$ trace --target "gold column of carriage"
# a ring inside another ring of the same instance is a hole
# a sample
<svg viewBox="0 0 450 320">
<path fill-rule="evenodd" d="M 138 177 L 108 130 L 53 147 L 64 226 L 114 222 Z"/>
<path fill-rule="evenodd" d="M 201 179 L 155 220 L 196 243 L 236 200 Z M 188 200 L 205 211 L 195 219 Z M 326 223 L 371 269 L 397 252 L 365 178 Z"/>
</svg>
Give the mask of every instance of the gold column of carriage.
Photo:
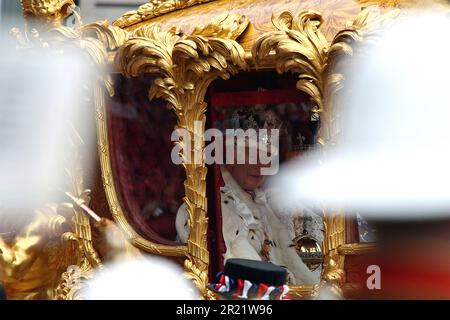
<svg viewBox="0 0 450 320">
<path fill-rule="evenodd" d="M 108 96 L 114 96 L 116 74 L 120 74 L 127 79 L 148 75 L 153 79 L 146 90 L 150 99 L 162 98 L 176 115 L 177 127 L 187 129 L 193 137 L 203 137 L 207 119 L 205 115 L 208 108 L 207 90 L 214 80 L 223 79 L 232 82 L 233 76 L 243 72 L 273 71 L 282 74 L 290 72 L 297 77 L 296 87 L 308 96 L 316 113 L 321 113 L 324 125 L 321 129 L 319 143 L 325 146 L 334 140 L 333 119 L 327 116 L 335 93 L 344 83 L 344 77 L 333 69 L 340 58 L 350 59 L 353 44 L 361 41 L 384 21 L 400 14 L 398 9 L 408 5 L 409 1 L 395 0 L 293 0 L 285 1 L 265 0 L 261 1 L 243 0 L 153 0 L 130 12 L 126 13 L 111 24 L 104 22 L 84 24 L 71 28 L 63 26 L 63 20 L 73 12 L 71 0 L 22 0 L 28 37 L 14 30 L 21 47 L 45 46 L 59 48 L 69 45 L 85 49 L 94 63 L 105 68 L 93 88 L 98 144 L 98 156 L 101 167 L 102 184 L 112 216 L 134 246 L 148 253 L 182 259 L 187 276 L 192 279 L 204 298 L 214 298 L 214 294 L 207 288 L 209 280 L 208 269 L 211 257 L 208 242 L 207 168 L 203 159 L 184 166 L 185 174 L 183 202 L 186 204 L 191 228 L 186 245 L 163 243 L 142 235 L 130 220 L 118 189 L 112 163 L 107 111 Z M 368 253 L 373 245 L 355 243 L 351 236 L 350 224 L 343 214 L 331 215 L 324 213 L 324 229 L 322 282 L 332 284 L 346 295 L 351 295 L 358 285 L 347 276 L 345 263 L 351 256 Z M 91 224 L 81 211 L 73 209 L 73 232 L 65 235 L 59 241 L 75 241 L 76 262 L 81 268 L 80 278 L 89 278 L 94 268 L 103 264 L 96 252 L 91 233 Z M 76 298 L 79 287 L 73 285 L 73 275 L 67 271 L 62 274 L 56 297 L 62 299 Z M 293 298 L 304 298 L 315 294 L 320 284 L 292 286 Z M 68 190 L 83 198 L 83 189 L 93 186 L 79 185 L 77 190 Z M 195 146 L 201 150 L 206 146 L 201 138 L 202 143 Z M 101 200 L 94 195 L 91 204 Z M 200 121 L 201 127 L 194 126 L 194 121 Z"/>
</svg>

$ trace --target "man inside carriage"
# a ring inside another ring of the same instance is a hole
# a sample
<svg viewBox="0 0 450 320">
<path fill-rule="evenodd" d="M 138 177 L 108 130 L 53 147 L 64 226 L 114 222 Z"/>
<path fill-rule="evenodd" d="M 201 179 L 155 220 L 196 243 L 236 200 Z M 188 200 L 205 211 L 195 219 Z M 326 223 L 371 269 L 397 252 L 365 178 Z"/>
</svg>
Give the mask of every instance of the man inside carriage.
<svg viewBox="0 0 450 320">
<path fill-rule="evenodd" d="M 262 261 L 268 261 L 286 268 L 288 276 L 288 284 L 308 284 L 317 283 L 320 278 L 320 268 L 313 271 L 308 268 L 298 253 L 295 239 L 301 234 L 309 234 L 319 242 L 323 242 L 322 216 L 299 206 L 297 210 L 285 209 L 274 203 L 278 191 L 268 187 L 267 182 L 270 177 L 264 170 L 270 166 L 258 156 L 257 161 L 251 161 L 251 155 L 256 153 L 269 155 L 271 161 L 278 161 L 281 151 L 284 157 L 291 157 L 293 153 L 299 153 L 305 148 L 304 139 L 297 130 L 293 130 L 278 117 L 276 108 L 263 105 L 256 106 L 234 111 L 231 119 L 226 120 L 223 127 L 227 133 L 231 129 L 245 131 L 252 129 L 257 133 L 253 138 L 250 134 L 244 139 L 225 139 L 224 148 L 229 152 L 230 144 L 233 151 L 234 161 L 220 165 L 220 175 L 221 181 L 220 194 L 221 228 L 225 249 L 223 256 L 224 263 L 229 259 L 238 258 Z M 188 217 L 185 204 L 178 209 L 176 224 L 179 241 L 186 243 L 189 232 Z M 289 152 L 285 151 L 286 143 L 281 143 L 281 149 L 277 140 L 275 144 L 270 134 L 274 130 L 282 131 L 281 136 L 282 141 L 290 140 Z M 237 158 L 244 153 L 245 157 L 244 163 Z M 291 139 L 294 133 L 301 138 Z"/>
</svg>

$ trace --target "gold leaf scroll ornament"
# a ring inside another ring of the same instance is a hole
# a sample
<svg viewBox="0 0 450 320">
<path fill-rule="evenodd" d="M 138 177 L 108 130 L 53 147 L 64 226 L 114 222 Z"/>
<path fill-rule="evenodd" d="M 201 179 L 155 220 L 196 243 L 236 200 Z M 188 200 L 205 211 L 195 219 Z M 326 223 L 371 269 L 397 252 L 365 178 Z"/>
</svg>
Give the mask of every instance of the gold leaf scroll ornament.
<svg viewBox="0 0 450 320">
<path fill-rule="evenodd" d="M 204 147 L 205 112 L 207 106 L 204 99 L 207 88 L 215 78 L 229 79 L 230 75 L 247 68 L 244 58 L 245 54 L 244 50 L 235 40 L 247 27 L 248 19 L 244 16 L 227 14 L 212 20 L 209 24 L 198 26 L 191 35 L 185 35 L 174 29 L 163 31 L 155 24 L 142 27 L 136 30 L 119 50 L 116 57 L 116 63 L 123 74 L 129 77 L 145 73 L 155 74 L 156 78 L 149 92 L 149 98 L 162 97 L 168 102 L 168 107 L 174 110 L 178 117 L 177 128 L 187 130 L 191 137 L 190 145 L 194 147 L 189 150 L 185 141 L 177 141 L 182 150 L 183 165 L 186 171 L 185 190 L 184 201 L 187 207 L 190 232 L 187 245 L 188 251 L 185 266 L 188 277 L 192 279 L 205 298 L 213 298 L 212 293 L 207 289 L 208 277 L 209 254 L 207 244 L 207 226 L 206 175 L 207 171 L 202 154 Z"/>
</svg>

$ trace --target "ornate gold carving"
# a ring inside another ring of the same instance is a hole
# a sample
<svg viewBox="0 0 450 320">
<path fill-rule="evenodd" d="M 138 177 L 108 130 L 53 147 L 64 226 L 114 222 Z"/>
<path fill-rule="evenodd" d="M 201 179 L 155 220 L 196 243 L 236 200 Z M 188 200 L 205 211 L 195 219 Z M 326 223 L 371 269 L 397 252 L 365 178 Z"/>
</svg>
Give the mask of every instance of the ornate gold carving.
<svg viewBox="0 0 450 320">
<path fill-rule="evenodd" d="M 289 286 L 289 296 L 294 300 L 306 299 L 314 297 L 318 294 L 319 287 L 318 283 L 317 285 L 295 285 Z"/>
<path fill-rule="evenodd" d="M 205 298 L 213 299 L 214 295 L 207 289 L 209 256 L 207 244 L 207 226 L 206 177 L 207 169 L 203 160 L 205 115 L 206 105 L 204 98 L 208 86 L 216 78 L 228 79 L 230 75 L 247 68 L 244 50 L 235 40 L 248 24 L 248 19 L 237 15 L 226 15 L 213 20 L 209 25 L 199 27 L 190 35 L 184 35 L 174 29 L 167 31 L 161 31 L 158 25 L 149 25 L 137 30 L 119 50 L 116 57 L 116 62 L 122 72 L 127 76 L 136 76 L 142 73 L 155 73 L 157 77 L 149 91 L 149 98 L 162 97 L 166 99 L 169 107 L 175 111 L 178 117 L 177 128 L 188 130 L 191 135 L 191 144 L 194 150 L 188 150 L 184 141 L 178 141 L 182 148 L 182 156 L 185 160 L 189 154 L 192 164 L 185 161 L 183 165 L 186 171 L 185 192 L 184 201 L 187 207 L 191 229 L 188 240 L 185 267 L 188 277 L 192 279 Z"/>
<path fill-rule="evenodd" d="M 225 13 L 221 15 L 212 19 L 211 22 L 206 25 L 200 24 L 195 27 L 191 35 L 198 35 L 204 37 L 209 37 L 229 39 L 237 39 L 245 30 L 248 27 L 249 21 L 247 17 L 234 14 Z"/>
<path fill-rule="evenodd" d="M 261 63 L 271 55 L 276 61 L 276 70 L 280 73 L 289 71 L 299 75 L 299 79 L 297 83 L 297 88 L 306 93 L 315 104 L 314 112 L 329 111 L 334 93 L 342 87 L 343 76 L 332 71 L 339 56 L 352 54 L 352 42 L 363 40 L 361 29 L 365 26 L 369 11 L 363 10 L 347 28 L 338 32 L 332 41 L 328 42 L 320 29 L 322 18 L 319 12 L 311 11 L 302 11 L 294 17 L 290 12 L 284 12 L 276 17 L 271 18 L 276 30 L 263 35 L 256 41 L 252 51 L 256 66 Z M 345 218 L 343 214 L 334 215 L 326 213 L 324 217 L 324 258 L 322 279 L 335 287 L 337 293 L 341 294 L 340 288 L 345 283 L 344 258 L 338 251 L 338 247 L 345 243 Z M 326 127 L 321 130 L 321 142 L 329 143 L 334 133 Z M 294 288 L 293 293 L 302 289 Z M 326 119 L 325 124 L 332 119 Z"/>
<path fill-rule="evenodd" d="M 94 90 L 88 94 L 94 94 L 96 109 L 104 105 L 104 86 L 112 93 L 112 84 L 106 67 L 108 62 L 108 51 L 117 49 L 128 37 L 128 33 L 120 28 L 108 26 L 106 22 L 99 22 L 77 28 L 70 28 L 62 26 L 60 22 L 66 15 L 68 6 L 73 5 L 73 1 L 53 1 L 23 0 L 24 15 L 37 23 L 31 28 L 27 28 L 25 37 L 17 28 L 12 30 L 18 41 L 20 46 L 24 48 L 44 48 L 64 54 L 66 48 L 83 50 L 87 53 L 95 67 L 99 68 L 96 81 L 92 83 Z M 41 253 L 53 258 L 48 260 L 50 264 L 58 266 L 58 275 L 62 278 L 57 288 L 47 288 L 43 286 L 44 290 L 53 290 L 51 297 L 59 299 L 71 299 L 78 298 L 84 281 L 90 278 L 94 269 L 103 267 L 99 257 L 93 246 L 90 221 L 81 208 L 67 203 L 50 207 L 52 217 L 49 221 L 47 228 L 56 232 L 58 226 L 65 221 L 64 217 L 72 217 L 70 232 L 59 233 L 60 239 L 55 245 L 49 246 Z M 73 136 L 68 139 L 72 144 L 74 158 L 72 163 L 68 164 L 66 171 L 72 184 L 71 193 L 86 204 L 90 202 L 89 191 L 83 187 L 83 171 L 77 151 L 80 145 L 72 142 L 77 139 L 83 144 L 79 135 L 75 131 Z M 62 253 L 59 248 L 74 248 L 70 251 L 64 249 Z M 42 268 L 43 273 L 48 269 Z"/>
<path fill-rule="evenodd" d="M 359 0 L 359 1 L 362 5 L 366 5 L 368 6 L 372 5 L 376 5 L 380 7 L 389 8 L 396 8 L 405 7 L 413 5 L 414 0 Z"/>
<path fill-rule="evenodd" d="M 59 215 L 62 205 L 50 204 L 38 210 L 32 218 L 14 238 L 10 243 L 6 243 L 0 237 L 0 269 L 2 273 L 2 280 L 8 294 L 8 299 L 51 299 L 55 297 L 55 290 L 61 274 L 68 265 L 76 263 L 76 251 L 74 246 L 61 240 L 62 233 L 69 228 L 69 217 Z"/>
<path fill-rule="evenodd" d="M 88 38 L 94 38 L 99 40 L 107 50 L 111 51 L 116 50 L 128 39 L 128 32 L 121 29 L 121 28 L 109 25 L 107 21 L 100 21 L 92 23 L 85 25 L 83 25 L 80 30 L 83 37 Z"/>
<path fill-rule="evenodd" d="M 101 165 L 103 184 L 106 195 L 112 215 L 118 225 L 126 234 L 131 243 L 140 248 L 148 252 L 161 255 L 172 256 L 184 256 L 186 253 L 186 246 L 175 246 L 161 245 L 148 240 L 139 235 L 134 229 L 128 221 L 121 206 L 117 192 L 114 184 L 114 180 L 111 167 L 106 118 L 106 114 L 104 96 L 98 92 L 95 99 L 95 105 L 97 116 L 98 151 Z M 98 88 L 96 90 L 102 90 Z"/>
<path fill-rule="evenodd" d="M 92 244 L 91 230 L 88 218 L 77 208 L 68 203 L 50 204 L 37 211 L 36 215 L 33 219 L 16 238 L 11 249 L 0 240 L 0 249 L 3 253 L 0 257 L 0 261 L 7 272 L 4 280 L 9 292 L 9 299 L 66 299 L 70 293 L 78 290 L 78 282 L 70 283 L 65 279 L 68 268 L 79 270 L 79 277 L 88 278 L 93 268 L 101 266 L 101 262 Z M 71 192 L 77 195 L 87 203 L 89 202 L 89 190 L 83 189 L 83 175 L 80 158 L 77 152 L 78 145 L 72 144 L 73 153 L 74 157 L 65 169 L 71 184 Z M 74 137 L 70 136 L 67 143 L 72 142 Z M 62 283 L 60 283 L 61 275 L 63 275 Z M 80 270 L 79 266 L 84 266 Z"/>
<path fill-rule="evenodd" d="M 129 11 L 113 22 L 113 25 L 119 27 L 124 28 L 143 21 L 148 20 L 161 15 L 177 10 L 183 9 L 194 5 L 209 2 L 213 0 L 150 0 L 149 3 L 140 6 L 137 10 Z"/>
<path fill-rule="evenodd" d="M 162 1 L 154 0 L 135 11 L 128 12 L 109 26 L 105 22 L 92 24 L 76 29 L 60 27 L 61 22 L 70 12 L 71 0 L 22 0 L 24 14 L 28 21 L 39 20 L 47 26 L 60 26 L 45 34 L 44 41 L 35 29 L 30 31 L 30 37 L 24 37 L 15 30 L 16 37 L 25 45 L 31 46 L 27 40 L 32 40 L 33 45 L 46 46 L 55 42 L 69 42 L 87 50 L 96 65 L 106 65 L 109 51 L 118 50 L 115 63 L 124 75 L 133 76 L 143 73 L 152 73 L 158 76 L 149 92 L 149 97 L 164 97 L 178 116 L 178 127 L 186 129 L 191 133 L 191 146 L 195 141 L 203 141 L 206 105 L 204 95 L 209 84 L 218 77 L 226 79 L 232 74 L 247 68 L 244 50 L 235 40 L 247 28 L 248 19 L 239 15 L 222 15 L 205 26 L 199 24 L 189 36 L 174 29 L 162 32 L 157 25 L 147 25 L 130 34 L 120 29 L 169 12 L 212 0 L 174 0 Z M 338 33 L 330 44 L 319 29 L 322 22 L 321 14 L 313 11 L 303 11 L 295 17 L 286 12 L 272 19 L 277 30 L 264 35 L 257 40 L 253 48 L 253 58 L 257 65 L 267 67 L 267 61 L 275 61 L 278 72 L 290 71 L 299 74 L 298 88 L 307 93 L 316 104 L 316 112 L 326 111 L 331 104 L 332 95 L 342 86 L 343 76 L 330 72 L 338 55 L 352 53 L 351 42 L 361 39 L 361 31 L 366 25 L 367 12 L 363 11 L 351 25 Z M 125 218 L 114 185 L 110 161 L 103 84 L 112 91 L 111 81 L 105 74 L 101 74 L 102 84 L 95 85 L 95 105 L 97 112 L 98 150 L 101 163 L 104 186 L 114 218 L 131 239 L 133 244 L 150 252 L 163 255 L 187 256 L 185 263 L 188 277 L 192 278 L 205 298 L 214 298 L 214 294 L 207 289 L 209 256 L 207 248 L 206 185 L 206 168 L 202 158 L 196 158 L 195 154 L 202 154 L 204 144 L 196 145 L 190 155 L 194 162 L 184 164 L 187 176 L 185 183 L 185 197 L 191 229 L 187 246 L 170 247 L 156 244 L 144 239 L 136 233 Z M 89 277 L 93 266 L 102 266 L 92 246 L 89 222 L 81 212 L 74 212 L 74 232 L 64 234 L 64 239 L 77 245 L 78 251 L 83 253 L 78 263 L 81 272 L 73 275 L 73 270 L 65 272 L 57 292 L 60 299 L 76 298 L 80 281 Z M 345 223 L 343 215 L 327 215 L 324 220 L 325 232 L 324 248 L 325 258 L 322 278 L 340 288 L 346 280 L 343 269 L 345 248 Z M 318 286 L 300 286 L 292 288 L 292 296 L 300 298 L 313 295 L 317 292 Z M 329 140 L 332 134 L 327 130 L 323 137 Z M 76 196 L 86 197 L 80 189 Z M 184 141 L 179 141 L 180 146 L 184 146 Z M 200 126 L 194 126 L 197 120 Z"/>
<path fill-rule="evenodd" d="M 13 32 L 18 40 L 22 42 L 23 46 L 60 47 L 70 46 L 82 49 L 88 53 L 95 67 L 99 69 L 98 77 L 101 83 L 94 83 L 94 103 L 97 115 L 97 131 L 99 144 L 98 151 L 101 164 L 104 187 L 114 219 L 125 232 L 131 243 L 149 252 L 169 256 L 184 256 L 186 252 L 186 246 L 169 246 L 156 244 L 141 237 L 127 221 L 120 205 L 114 185 L 109 157 L 109 148 L 105 112 L 105 100 L 103 86 L 109 91 L 111 96 L 114 92 L 110 72 L 107 68 L 108 58 L 108 51 L 114 51 L 128 39 L 128 32 L 114 26 L 109 26 L 106 21 L 101 21 L 75 28 L 60 26 L 44 31 L 41 37 L 36 29 L 32 30 L 32 37 L 24 37 L 16 28 Z M 83 213 L 80 213 L 79 222 L 80 227 L 76 233 L 76 237 L 71 238 L 83 237 L 84 232 L 81 226 L 85 224 Z M 26 41 L 31 38 L 33 43 Z M 86 253 L 89 257 L 89 249 Z"/>
<path fill-rule="evenodd" d="M 322 71 L 324 64 L 325 51 L 328 46 L 328 42 L 318 30 L 321 20 L 320 15 L 313 11 L 306 11 L 298 14 L 295 20 L 290 12 L 284 12 L 277 17 L 273 16 L 271 20 L 277 31 L 269 32 L 263 35 L 257 39 L 253 48 L 252 53 L 256 65 L 265 60 L 273 51 L 277 58 L 276 69 L 278 73 L 282 73 L 290 71 L 300 74 L 297 84 L 297 88 L 306 92 L 317 105 L 315 110 L 320 111 L 323 109 L 322 78 Z"/>
<path fill-rule="evenodd" d="M 299 79 L 297 83 L 297 88 L 309 95 L 311 99 L 315 104 L 314 112 L 322 112 L 325 105 L 329 105 L 329 98 L 341 87 L 342 75 L 329 72 L 333 65 L 333 61 L 339 54 L 352 54 L 352 49 L 348 42 L 362 39 L 359 31 L 364 25 L 368 12 L 364 10 L 355 20 L 349 28 L 339 31 L 330 44 L 319 29 L 322 22 L 322 16 L 316 11 L 303 11 L 294 17 L 290 12 L 284 12 L 277 17 L 273 17 L 272 21 L 277 31 L 267 33 L 258 38 L 252 50 L 253 56 L 257 65 L 269 56 L 273 51 L 277 61 L 276 68 L 279 73 L 290 72 L 299 74 Z"/>
<path fill-rule="evenodd" d="M 73 0 L 21 0 L 24 18 L 25 18 L 27 22 L 37 22 L 42 25 L 52 26 L 54 27 L 60 25 L 65 18 L 71 14 L 70 8 L 76 5 Z"/>
<path fill-rule="evenodd" d="M 93 246 L 91 228 L 89 219 L 79 206 L 75 206 L 71 204 L 65 204 L 60 206 L 60 210 L 67 210 L 66 216 L 72 216 L 72 226 L 71 231 L 64 233 L 61 237 L 62 242 L 71 242 L 75 245 L 77 249 L 73 254 L 73 258 L 76 262 L 66 266 L 64 271 L 61 275 L 61 281 L 56 290 L 56 299 L 64 300 L 65 299 L 75 299 L 82 286 L 82 281 L 91 278 L 94 269 L 103 266 L 97 252 Z M 82 166 L 82 160 L 78 151 L 84 144 L 83 140 L 77 132 L 73 128 L 73 133 L 68 140 L 71 143 L 72 153 L 66 168 L 66 173 L 71 183 L 71 193 L 85 204 L 88 205 L 90 201 L 90 189 L 85 189 L 84 176 L 84 172 Z"/>
<path fill-rule="evenodd" d="M 73 235 L 75 236 L 82 251 L 84 253 L 83 258 L 84 256 L 92 267 L 96 267 L 101 265 L 100 259 L 92 244 L 92 239 L 91 228 L 89 218 L 82 210 L 80 207 L 71 205 L 73 209 L 73 216 L 72 220 L 74 227 Z M 89 205 L 90 199 L 90 189 L 85 189 L 84 174 L 82 166 L 82 160 L 79 154 L 78 149 L 82 147 L 84 143 L 78 133 L 74 132 L 73 136 L 78 137 L 78 144 L 72 143 L 73 155 L 72 153 L 73 158 L 66 168 L 66 172 L 72 185 L 71 192 L 74 196 L 81 200 L 84 204 Z M 62 236 L 67 239 L 72 239 L 69 233 Z"/>
<path fill-rule="evenodd" d="M 346 257 L 338 253 L 338 247 L 345 243 L 345 215 L 342 213 L 326 213 L 324 219 L 324 231 L 325 235 L 324 240 L 324 259 L 322 277 L 327 283 L 335 286 L 339 293 L 342 293 L 340 289 L 345 282 L 344 260 Z"/>
<path fill-rule="evenodd" d="M 68 265 L 67 264 L 65 270 L 61 275 L 61 281 L 56 290 L 56 297 L 54 298 L 61 300 L 74 299 L 82 287 L 82 280 L 90 279 L 95 268 L 102 267 L 102 264 L 98 255 L 93 246 L 90 223 L 88 217 L 84 214 L 80 208 L 70 205 L 70 207 L 73 211 L 73 216 L 72 220 L 73 224 L 73 232 L 67 232 L 63 234 L 61 240 L 64 242 L 71 241 L 76 245 L 77 249 L 74 254 L 74 258 L 76 258 L 76 262 Z M 86 204 L 89 202 L 88 195 L 90 191 L 88 190 L 83 190 L 80 198 L 85 200 Z"/>
<path fill-rule="evenodd" d="M 82 299 L 82 291 L 85 287 L 88 280 L 92 278 L 92 265 L 89 264 L 87 260 L 82 260 L 78 265 L 67 268 L 66 271 L 62 273 L 61 277 L 61 281 L 56 291 L 56 300 L 78 300 Z"/>
<path fill-rule="evenodd" d="M 106 118 L 105 99 L 100 88 L 96 88 L 95 103 L 97 118 L 98 151 L 101 167 L 103 184 L 105 192 L 113 218 L 117 222 L 119 226 L 126 234 L 130 242 L 139 248 L 151 253 L 169 256 L 184 256 L 186 253 L 186 246 L 174 246 L 158 244 L 144 238 L 136 232 L 128 221 L 122 208 L 119 199 L 115 186 L 111 165 Z M 111 50 L 115 50 L 128 40 L 129 34 L 118 27 L 108 26 L 104 22 L 100 24 L 92 24 L 83 28 L 86 35 L 90 35 L 94 34 L 106 44 Z M 111 93 L 114 91 L 111 86 Z"/>
<path fill-rule="evenodd" d="M 338 247 L 338 250 L 339 254 L 344 255 L 360 255 L 369 254 L 375 252 L 376 248 L 376 243 L 351 243 L 349 244 L 343 244 Z"/>
</svg>

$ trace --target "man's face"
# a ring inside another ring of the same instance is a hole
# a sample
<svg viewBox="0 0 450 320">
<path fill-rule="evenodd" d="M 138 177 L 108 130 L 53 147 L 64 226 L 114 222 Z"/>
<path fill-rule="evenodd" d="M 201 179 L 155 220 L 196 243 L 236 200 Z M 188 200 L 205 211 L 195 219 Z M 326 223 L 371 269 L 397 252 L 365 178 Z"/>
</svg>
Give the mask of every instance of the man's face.
<svg viewBox="0 0 450 320">
<path fill-rule="evenodd" d="M 244 190 L 251 191 L 262 187 L 266 179 L 266 175 L 261 175 L 261 168 L 268 166 L 260 163 L 253 164 L 249 164 L 248 157 L 248 150 L 247 149 L 246 162 L 243 164 L 236 164 L 237 160 L 234 164 L 228 164 L 225 166 L 235 180 Z"/>
</svg>

